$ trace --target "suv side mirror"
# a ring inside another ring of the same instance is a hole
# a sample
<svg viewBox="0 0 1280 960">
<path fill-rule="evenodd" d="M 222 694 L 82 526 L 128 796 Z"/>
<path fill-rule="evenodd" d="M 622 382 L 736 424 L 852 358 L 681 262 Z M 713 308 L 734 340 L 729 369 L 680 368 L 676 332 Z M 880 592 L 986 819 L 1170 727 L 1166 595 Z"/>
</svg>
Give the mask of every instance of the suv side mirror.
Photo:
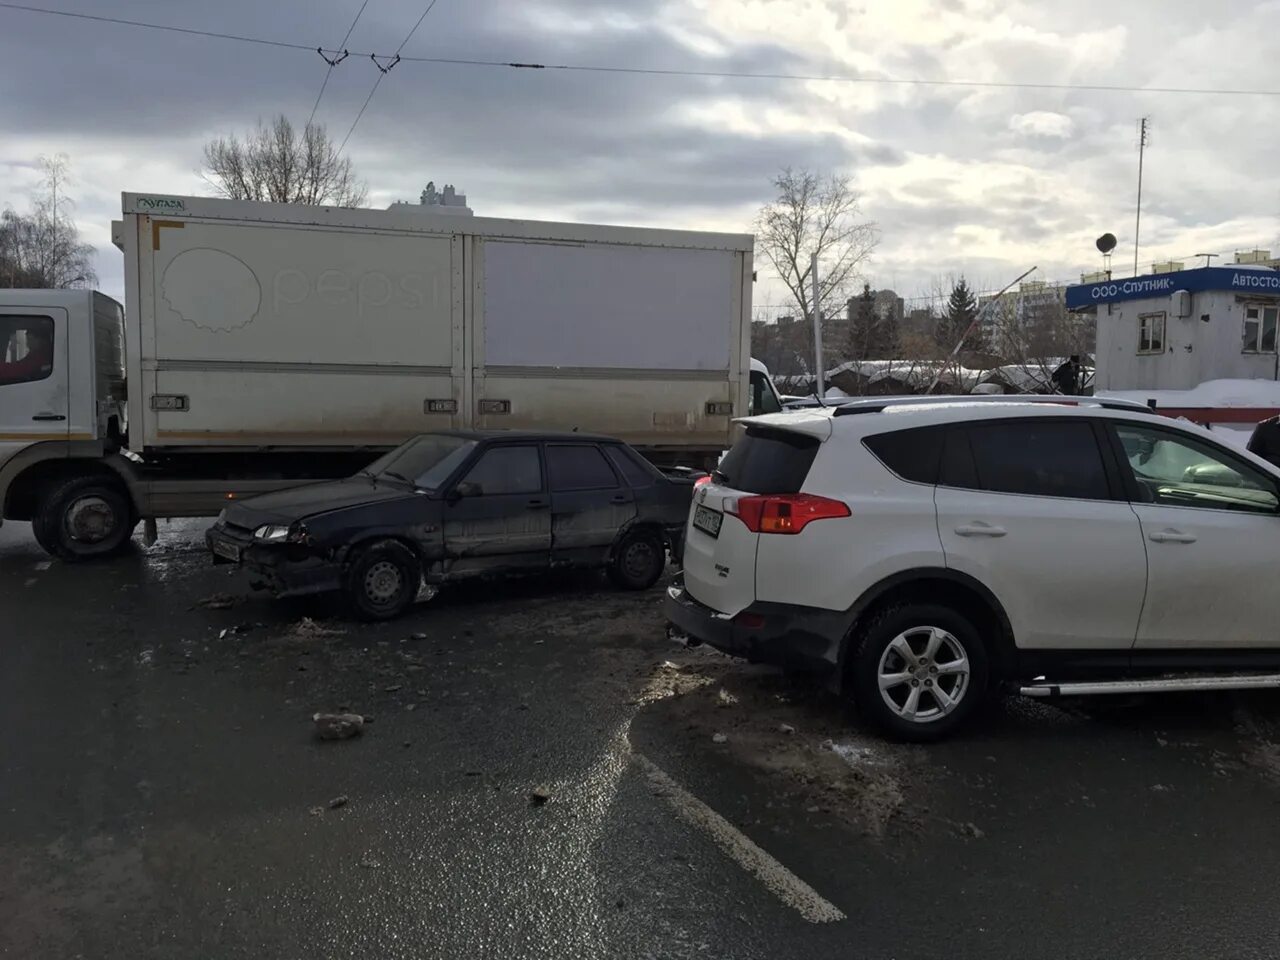
<svg viewBox="0 0 1280 960">
<path fill-rule="evenodd" d="M 453 489 L 449 498 L 452 502 L 464 498 L 481 496 L 483 492 L 479 483 L 472 481 L 464 481 L 457 484 Z"/>
</svg>

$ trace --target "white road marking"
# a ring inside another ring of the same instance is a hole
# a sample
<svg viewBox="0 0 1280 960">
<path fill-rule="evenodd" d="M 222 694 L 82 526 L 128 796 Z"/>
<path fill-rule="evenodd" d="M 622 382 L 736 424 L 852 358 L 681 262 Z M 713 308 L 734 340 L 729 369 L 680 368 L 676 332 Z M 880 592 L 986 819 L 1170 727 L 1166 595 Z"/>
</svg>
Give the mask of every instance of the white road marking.
<svg viewBox="0 0 1280 960">
<path fill-rule="evenodd" d="M 646 772 L 651 783 L 661 788 L 661 794 L 683 819 L 706 832 L 721 850 L 745 870 L 756 877 L 785 904 L 795 909 L 806 920 L 813 923 L 827 923 L 846 919 L 841 911 L 701 800 L 694 796 L 644 756 L 633 752 L 636 760 Z"/>
</svg>

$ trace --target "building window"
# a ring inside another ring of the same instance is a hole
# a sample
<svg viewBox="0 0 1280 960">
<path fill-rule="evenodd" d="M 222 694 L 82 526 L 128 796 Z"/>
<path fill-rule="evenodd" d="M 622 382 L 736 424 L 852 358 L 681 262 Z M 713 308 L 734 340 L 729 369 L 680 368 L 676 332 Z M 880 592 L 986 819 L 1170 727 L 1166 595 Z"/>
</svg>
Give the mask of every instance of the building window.
<svg viewBox="0 0 1280 960">
<path fill-rule="evenodd" d="M 1156 354 L 1164 352 L 1166 314 L 1162 312 L 1139 315 L 1139 331 L 1138 354 Z"/>
<path fill-rule="evenodd" d="M 1246 304 L 1243 331 L 1243 353 L 1275 353 L 1277 341 L 1277 320 L 1279 307 L 1259 304 Z"/>
</svg>

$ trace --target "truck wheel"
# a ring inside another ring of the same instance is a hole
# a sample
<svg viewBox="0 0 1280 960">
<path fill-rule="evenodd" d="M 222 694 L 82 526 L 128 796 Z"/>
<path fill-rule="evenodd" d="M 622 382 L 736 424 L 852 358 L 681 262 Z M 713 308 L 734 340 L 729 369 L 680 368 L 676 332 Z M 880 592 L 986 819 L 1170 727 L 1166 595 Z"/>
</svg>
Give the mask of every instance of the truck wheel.
<svg viewBox="0 0 1280 960">
<path fill-rule="evenodd" d="M 891 607 L 877 614 L 862 631 L 851 664 L 851 685 L 857 707 L 864 717 L 897 739 L 916 742 L 934 741 L 946 737 L 962 725 L 986 697 L 988 682 L 988 660 L 979 634 L 967 618 L 946 606 L 922 603 Z"/>
<path fill-rule="evenodd" d="M 113 555 L 128 544 L 137 521 L 127 496 L 117 483 L 103 477 L 81 477 L 65 481 L 52 488 L 43 498 L 33 522 L 33 531 L 38 543 L 50 554 L 65 561 L 76 561 Z"/>
<path fill-rule="evenodd" d="M 406 546 L 394 541 L 382 541 L 361 549 L 347 567 L 345 594 L 352 611 L 363 620 L 387 620 L 399 616 L 412 604 L 418 593 L 422 574 L 418 560 Z"/>
<path fill-rule="evenodd" d="M 620 588 L 632 590 L 643 590 L 652 586 L 661 576 L 666 564 L 665 546 L 663 538 L 653 531 L 641 530 L 626 534 L 615 547 L 608 569 L 608 574 L 613 583 Z"/>
</svg>

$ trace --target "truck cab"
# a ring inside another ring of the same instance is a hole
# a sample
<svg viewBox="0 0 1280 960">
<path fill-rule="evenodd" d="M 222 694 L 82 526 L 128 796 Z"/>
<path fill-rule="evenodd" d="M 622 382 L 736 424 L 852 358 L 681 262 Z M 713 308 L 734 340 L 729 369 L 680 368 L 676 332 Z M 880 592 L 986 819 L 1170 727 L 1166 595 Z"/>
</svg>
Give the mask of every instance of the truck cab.
<svg viewBox="0 0 1280 960">
<path fill-rule="evenodd" d="M 5 290 L 0 298 L 0 506 L 3 519 L 35 520 L 42 498 L 60 476 L 84 475 L 72 463 L 95 462 L 94 474 L 114 480 L 104 460 L 118 449 L 125 430 L 123 336 L 123 310 L 118 302 L 93 290 Z M 91 501 L 71 510 L 87 548 L 101 524 L 102 511 Z M 46 547 L 46 530 L 40 529 L 36 535 Z M 114 518 L 113 531 L 129 519 Z"/>
</svg>

